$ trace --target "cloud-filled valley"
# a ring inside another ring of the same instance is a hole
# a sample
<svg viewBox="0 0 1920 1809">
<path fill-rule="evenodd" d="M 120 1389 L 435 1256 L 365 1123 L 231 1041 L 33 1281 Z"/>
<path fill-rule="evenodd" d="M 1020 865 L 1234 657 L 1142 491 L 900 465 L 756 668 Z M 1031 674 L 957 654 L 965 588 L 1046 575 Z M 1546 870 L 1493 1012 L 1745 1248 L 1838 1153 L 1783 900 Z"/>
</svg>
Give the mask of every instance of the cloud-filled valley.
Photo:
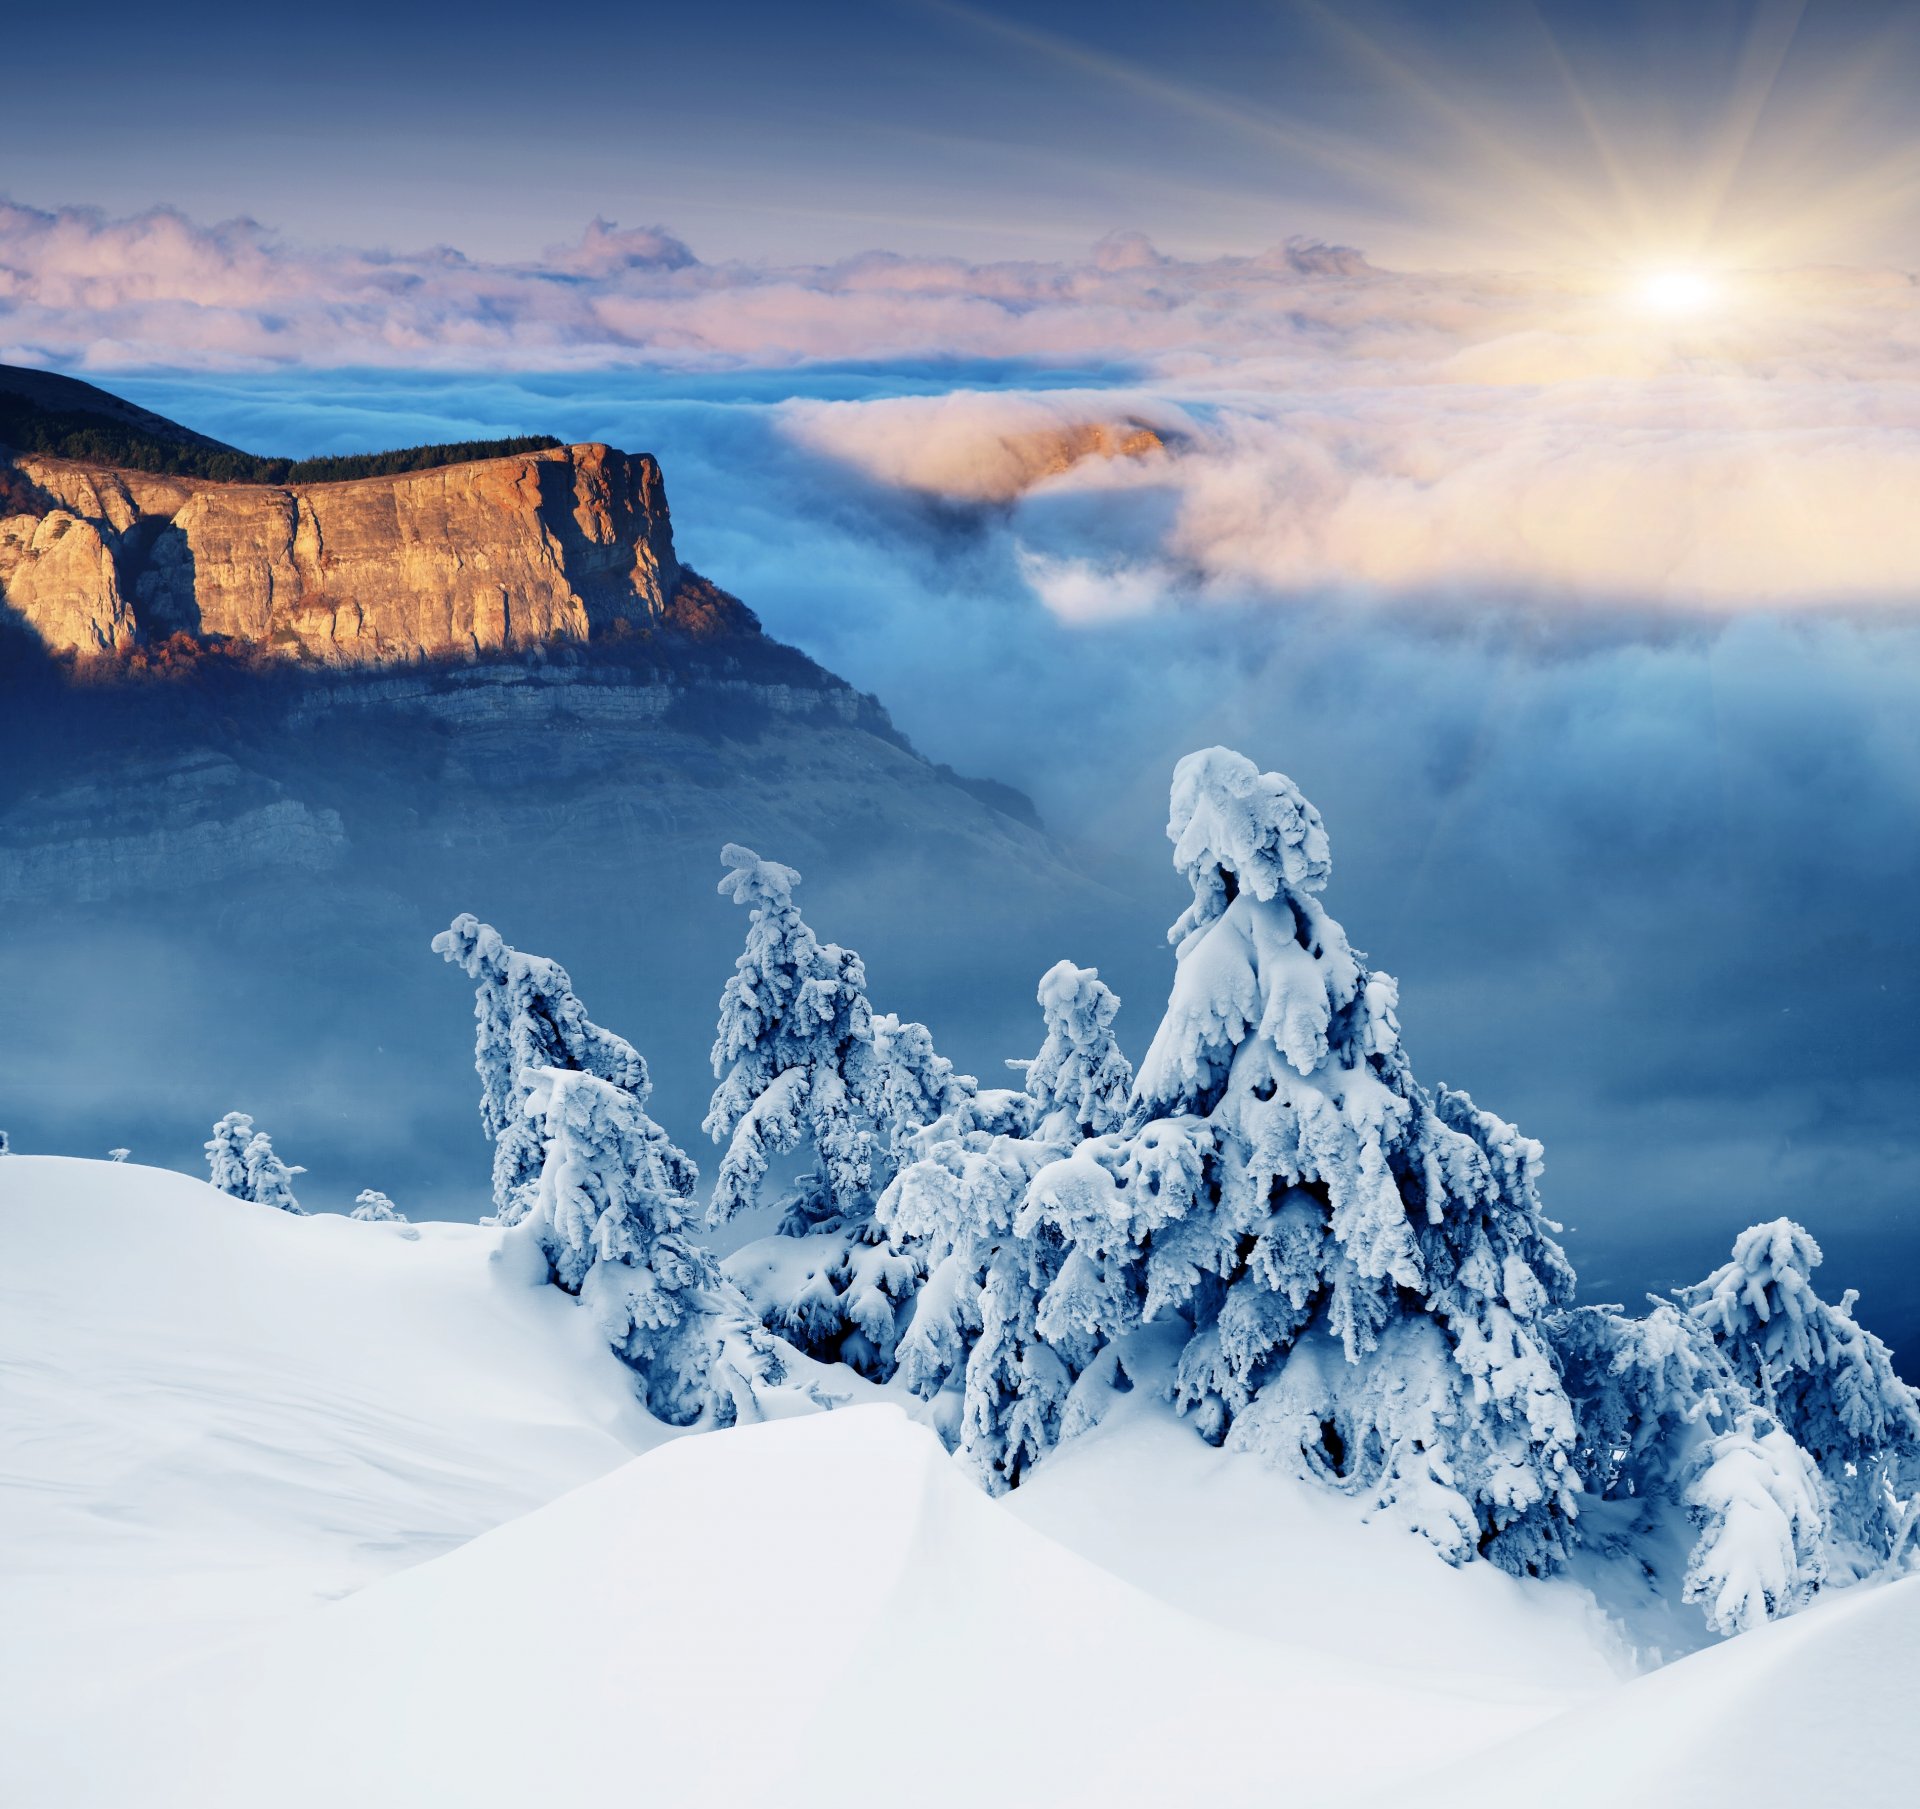
<svg viewBox="0 0 1920 1809">
<path fill-rule="evenodd" d="M 1030 487 L 1002 449 L 976 461 L 981 421 L 1003 438 L 1078 419 L 1137 418 L 1191 448 L 1206 419 L 1134 391 L 1031 391 L 978 364 L 947 374 L 846 367 L 725 378 L 617 371 L 538 377 L 303 372 L 124 379 L 128 394 L 227 438 L 306 451 L 533 427 L 655 450 L 666 469 L 682 556 L 750 601 L 770 628 L 881 698 L 930 757 L 1022 786 L 1116 901 L 1079 945 L 979 950 L 1002 973 L 1035 973 L 1061 955 L 1098 964 L 1127 1000 L 1120 1028 L 1137 1047 L 1158 1015 L 1171 965 L 1161 933 L 1180 901 L 1163 837 L 1167 772 L 1187 748 L 1223 740 L 1294 776 L 1325 813 L 1335 845 L 1331 905 L 1375 961 L 1401 976 L 1408 1042 L 1434 1076 L 1465 1087 L 1548 1143 L 1551 1197 L 1590 1288 L 1627 1299 L 1701 1268 L 1732 1217 L 1791 1211 L 1816 1221 L 1838 1268 L 1919 1243 L 1920 1158 L 1902 1130 L 1920 1065 L 1912 1029 L 1920 771 L 1920 631 L 1905 611 L 1672 611 L 1642 596 L 1618 608 L 1474 607 L 1457 591 L 1368 599 L 1329 586 L 1282 599 L 1253 585 L 1159 584 L 1170 518 L 1154 460 L 1091 457 Z M 1018 1051 L 981 1038 L 979 1000 L 934 987 L 903 999 L 981 1072 Z M 1060 608 L 1033 569 L 1045 560 L 1107 560 L 1142 586 L 1131 614 L 1089 579 L 1089 609 Z M 688 1021 L 655 1064 L 703 1069 L 702 1025 Z M 918 946 L 904 927 L 884 968 L 889 993 L 907 979 Z M 923 947 L 927 972 L 965 971 L 960 951 Z M 1891 1292 L 1880 1315 L 1890 1336 L 1912 1338 Z"/>
<path fill-rule="evenodd" d="M 998 950 L 1007 969 L 1097 960 L 1130 1003 L 1123 1022 L 1143 1037 L 1167 980 L 1161 928 L 1177 900 L 1160 833 L 1171 761 L 1216 739 L 1290 772 L 1325 811 L 1335 839 L 1335 908 L 1374 958 L 1401 975 L 1410 1037 L 1426 1067 L 1541 1134 L 1588 1281 L 1618 1293 L 1699 1268 L 1730 1216 L 1811 1213 L 1836 1250 L 1915 1246 L 1920 1157 L 1900 1130 L 1920 1063 L 1912 1030 L 1920 720 L 1913 602 L 1920 569 L 1920 407 L 1908 276 L 1811 269 L 1726 280 L 1721 306 L 1670 316 L 1615 278 L 1381 271 L 1355 252 L 1297 242 L 1261 256 L 1180 263 L 1123 234 L 1066 265 L 869 257 L 817 268 L 704 264 L 668 233 L 595 226 L 533 266 L 292 247 L 256 226 L 13 208 L 0 214 L 0 356 L 72 365 L 234 444 L 294 455 L 526 430 L 608 440 L 662 457 L 684 556 L 751 603 L 772 630 L 879 697 L 931 757 L 1022 786 L 1119 901 L 1081 949 Z"/>
</svg>

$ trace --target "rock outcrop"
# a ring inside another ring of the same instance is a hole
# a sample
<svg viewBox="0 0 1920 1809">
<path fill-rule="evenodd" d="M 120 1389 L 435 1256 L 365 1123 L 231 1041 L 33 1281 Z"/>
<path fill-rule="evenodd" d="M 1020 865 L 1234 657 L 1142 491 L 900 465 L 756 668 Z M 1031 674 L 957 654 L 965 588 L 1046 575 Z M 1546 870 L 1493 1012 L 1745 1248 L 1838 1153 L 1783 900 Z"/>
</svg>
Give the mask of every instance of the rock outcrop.
<svg viewBox="0 0 1920 1809">
<path fill-rule="evenodd" d="M 658 463 L 599 444 L 584 444 L 391 476 L 315 484 L 229 484 L 88 465 L 30 454 L 14 457 L 0 512 L 0 600 L 55 652 L 104 653 L 178 633 L 252 643 L 284 655 L 337 665 L 481 655 L 495 650 L 663 627 L 699 637 L 754 628 L 749 611 L 679 566 Z"/>
<path fill-rule="evenodd" d="M 57 509 L 44 513 L 21 513 L 0 517 L 0 599 L 54 650 L 108 654 L 131 645 L 137 633 L 134 614 L 121 590 L 113 551 L 98 522 Z"/>
</svg>

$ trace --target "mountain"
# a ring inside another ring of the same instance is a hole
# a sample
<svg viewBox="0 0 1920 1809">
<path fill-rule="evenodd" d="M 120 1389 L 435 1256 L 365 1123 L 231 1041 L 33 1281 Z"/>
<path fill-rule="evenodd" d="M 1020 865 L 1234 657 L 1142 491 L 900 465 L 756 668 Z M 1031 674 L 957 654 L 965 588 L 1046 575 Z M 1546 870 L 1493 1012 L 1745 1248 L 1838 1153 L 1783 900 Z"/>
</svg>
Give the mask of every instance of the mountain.
<svg viewBox="0 0 1920 1809">
<path fill-rule="evenodd" d="M 247 643 L 284 657 L 347 665 L 482 655 L 514 648 L 659 627 L 703 635 L 754 632 L 757 626 L 740 604 L 678 565 L 659 467 L 654 460 L 593 443 L 342 482 L 279 485 L 212 482 L 17 454 L 12 469 L 33 491 L 32 503 L 0 522 L 0 595 L 54 653 L 115 653 L 177 634 Z"/>
<path fill-rule="evenodd" d="M 0 445 L 25 450 L 53 450 L 78 436 L 97 435 L 141 456 L 143 462 L 195 454 L 242 456 L 237 449 L 138 406 L 84 381 L 43 369 L 0 365 Z"/>
<path fill-rule="evenodd" d="M 720 846 L 740 840 L 801 868 L 821 928 L 869 954 L 882 1004 L 920 1016 L 949 1002 L 961 1057 L 992 1065 L 1031 1042 L 1020 1005 L 1080 920 L 1103 907 L 1007 785 L 965 780 L 919 756 L 876 702 L 762 631 L 752 612 L 682 562 L 656 461 L 594 443 L 473 457 L 457 446 L 347 463 L 348 469 L 426 464 L 338 481 L 233 482 L 24 452 L 0 458 L 0 908 L 0 995 L 21 1034 L 0 1036 L 0 1092 L 15 1135 L 40 1148 L 119 1145 L 189 1161 L 212 1118 L 235 1106 L 275 1119 L 324 1188 L 391 1178 L 418 1210 L 477 1211 L 485 1157 L 473 1111 L 467 1002 L 425 944 L 459 910 L 490 916 L 517 943 L 567 960 L 599 1015 L 646 1045 L 688 1142 L 703 1108 L 713 1009 L 743 927 L 715 894 Z M 141 416 L 142 456 L 192 442 L 189 430 Z"/>
<path fill-rule="evenodd" d="M 705 636 L 758 630 L 745 608 L 679 565 L 658 463 L 599 444 L 522 448 L 497 457 L 464 457 L 473 447 L 415 449 L 425 468 L 353 476 L 355 460 L 313 462 L 339 468 L 346 481 L 293 482 L 302 466 L 238 456 L 250 467 L 284 468 L 287 482 L 218 481 L 195 472 L 204 452 L 233 453 L 143 410 L 81 415 L 80 403 L 113 398 L 44 373 L 0 372 L 0 438 L 43 448 L 103 443 L 153 469 L 19 449 L 6 456 L 0 502 L 0 602 L 53 654 L 127 654 L 183 634 L 200 641 L 238 643 L 283 657 L 345 665 L 480 656 L 509 649 L 657 629 Z M 99 431 L 58 432 L 70 420 L 99 421 Z M 388 455 L 361 464 L 399 463 L 409 455 Z"/>
</svg>

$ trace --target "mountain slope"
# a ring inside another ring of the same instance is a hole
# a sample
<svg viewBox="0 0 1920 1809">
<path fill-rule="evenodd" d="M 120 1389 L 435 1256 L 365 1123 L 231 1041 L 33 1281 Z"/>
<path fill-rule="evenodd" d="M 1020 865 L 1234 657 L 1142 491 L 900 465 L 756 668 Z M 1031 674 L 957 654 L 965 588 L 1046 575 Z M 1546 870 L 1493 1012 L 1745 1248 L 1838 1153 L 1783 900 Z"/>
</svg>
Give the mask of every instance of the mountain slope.
<svg viewBox="0 0 1920 1809">
<path fill-rule="evenodd" d="M 44 369 L 0 364 L 0 446 L 28 447 L 62 432 L 91 431 L 118 436 L 130 445 L 197 450 L 204 453 L 235 453 L 237 449 L 81 380 Z"/>
<path fill-rule="evenodd" d="M 466 1002 L 426 945 L 457 911 L 479 910 L 517 942 L 573 964 L 600 1012 L 646 1045 L 684 1141 L 701 1115 L 712 1010 L 741 929 L 713 892 L 720 846 L 741 840 L 802 868 L 821 928 L 872 957 L 883 1006 L 922 1016 L 953 996 L 960 1059 L 986 1065 L 1023 1048 L 1033 979 L 1103 903 L 1041 833 L 1018 792 L 961 779 L 915 754 L 878 703 L 762 632 L 750 611 L 681 562 L 659 469 L 650 458 L 584 444 L 332 484 L 224 484 L 24 456 L 10 467 L 32 494 L 13 510 L 0 498 L 0 580 L 17 632 L 0 638 L 0 992 L 37 1031 L 0 1040 L 0 1097 L 30 1147 L 100 1149 L 116 1143 L 184 1165 L 214 1117 L 238 1104 L 298 1144 L 290 1153 L 348 1196 L 376 1178 L 418 1211 L 471 1212 L 456 1177 L 485 1169 L 472 1114 Z"/>
</svg>

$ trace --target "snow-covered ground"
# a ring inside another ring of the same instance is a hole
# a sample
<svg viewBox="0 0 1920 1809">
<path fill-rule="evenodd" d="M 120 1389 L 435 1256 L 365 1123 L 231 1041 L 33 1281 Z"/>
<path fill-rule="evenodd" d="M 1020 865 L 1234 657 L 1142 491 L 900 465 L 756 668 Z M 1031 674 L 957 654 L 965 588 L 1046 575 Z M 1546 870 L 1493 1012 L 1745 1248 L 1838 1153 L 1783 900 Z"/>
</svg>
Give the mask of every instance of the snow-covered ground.
<svg viewBox="0 0 1920 1809">
<path fill-rule="evenodd" d="M 383 1225 L 330 1216 L 299 1218 L 237 1201 L 181 1174 L 129 1165 L 10 1155 L 0 1161 L 0 1711 L 28 1725 L 93 1692 L 137 1687 L 154 1670 L 418 1564 L 617 1466 L 662 1437 L 568 1299 L 512 1280 L 487 1260 L 494 1236 L 468 1224 Z"/>
<path fill-rule="evenodd" d="M 1920 1580 L 1839 1596 L 1804 1616 L 1635 1678 L 1623 1642 L 1573 1584 L 1523 1585 L 1482 1564 L 1450 1571 L 1418 1539 L 1359 1523 L 1351 1505 L 1205 1447 L 1140 1389 L 1003 1503 L 979 1494 L 926 1431 L 875 1390 L 836 1412 L 699 1437 L 669 1438 L 632 1403 L 626 1377 L 572 1301 L 494 1259 L 497 1235 L 474 1227 L 291 1219 L 161 1170 L 13 1156 L 0 1161 L 0 1801 L 26 1809 L 459 1804 L 474 1809 L 575 1797 L 684 1805 L 889 1799 L 917 1804 L 1234 1803 L 1360 1797 L 1384 1804 L 1910 1802 L 1920 1743 L 1905 1706 L 1920 1672 Z"/>
</svg>

